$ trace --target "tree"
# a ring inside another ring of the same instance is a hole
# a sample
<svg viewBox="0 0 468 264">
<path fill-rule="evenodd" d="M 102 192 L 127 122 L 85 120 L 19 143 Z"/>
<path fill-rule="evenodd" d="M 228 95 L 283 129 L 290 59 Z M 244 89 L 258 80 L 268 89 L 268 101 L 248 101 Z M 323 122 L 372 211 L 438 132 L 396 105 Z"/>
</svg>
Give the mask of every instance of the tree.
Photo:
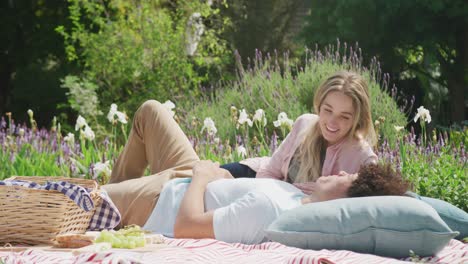
<svg viewBox="0 0 468 264">
<path fill-rule="evenodd" d="M 106 109 L 112 103 L 119 102 L 126 111 L 133 112 L 145 100 L 153 98 L 162 101 L 169 99 L 175 100 L 197 93 L 200 86 L 212 80 L 213 72 L 223 68 L 226 61 L 227 54 L 224 41 L 218 37 L 220 28 L 206 26 L 211 19 L 215 19 L 219 10 L 204 1 L 172 1 L 164 0 L 156 1 L 134 0 L 130 1 L 112 0 L 106 2 L 91 0 L 69 0 L 70 26 L 58 26 L 57 31 L 63 35 L 68 59 L 81 66 L 82 71 L 79 77 L 73 80 L 83 80 L 98 87 L 96 91 L 102 104 L 101 109 Z M 71 87 L 87 88 L 80 85 L 67 85 Z M 187 49 L 187 43 L 191 43 L 189 53 Z"/>
<path fill-rule="evenodd" d="M 438 109 L 433 106 L 433 110 L 450 109 L 448 117 L 452 123 L 459 123 L 467 119 L 468 57 L 468 2 L 463 0 L 443 1 L 435 1 L 415 0 L 411 1 L 399 0 L 392 1 L 382 0 L 365 0 L 343 1 L 313 0 L 311 13 L 307 20 L 307 24 L 303 32 L 303 36 L 309 46 L 334 42 L 338 38 L 343 42 L 353 44 L 357 41 L 366 53 L 367 60 L 376 55 L 381 62 L 384 70 L 392 74 L 404 86 L 403 81 L 411 80 L 419 85 L 425 95 L 425 103 L 439 103 L 444 104 Z M 450 99 L 444 100 L 445 94 Z M 443 114 L 440 119 L 444 118 Z"/>
<path fill-rule="evenodd" d="M 29 107 L 38 109 L 44 119 L 49 119 L 57 104 L 64 101 L 65 97 L 58 80 L 64 69 L 63 61 L 64 55 L 61 38 L 54 30 L 57 24 L 64 23 L 66 18 L 66 1 L 0 1 L 0 16 L 2 20 L 0 27 L 2 33 L 0 38 L 0 113 L 10 111 L 14 112 L 23 111 L 22 114 L 26 117 L 24 108 Z M 39 96 L 43 97 L 41 101 L 37 100 Z M 43 119 L 38 121 L 43 123 Z"/>
<path fill-rule="evenodd" d="M 228 5 L 221 10 L 223 16 L 228 17 L 232 23 L 232 27 L 226 31 L 225 37 L 229 42 L 232 49 L 237 49 L 242 56 L 247 57 L 254 58 L 255 54 L 255 49 L 265 52 L 273 52 L 276 50 L 281 53 L 290 50 L 297 50 L 298 48 L 295 44 L 294 39 L 300 29 L 307 10 L 310 2 L 306 0 L 297 0 L 293 1 L 285 0 L 227 0 Z"/>
</svg>

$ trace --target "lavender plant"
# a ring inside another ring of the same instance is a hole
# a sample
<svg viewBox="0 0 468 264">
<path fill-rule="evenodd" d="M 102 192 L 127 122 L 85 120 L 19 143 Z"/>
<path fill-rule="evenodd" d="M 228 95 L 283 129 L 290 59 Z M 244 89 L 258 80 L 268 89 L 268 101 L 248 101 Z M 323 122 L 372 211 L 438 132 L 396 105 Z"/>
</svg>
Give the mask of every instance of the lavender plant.
<svg viewBox="0 0 468 264">
<path fill-rule="evenodd" d="M 466 126 L 461 134 L 465 138 L 461 140 L 452 140 L 448 133 L 439 133 L 434 129 L 432 138 L 427 136 L 425 129 L 418 137 L 415 133 L 413 127 L 409 133 L 407 133 L 399 127 L 395 127 L 399 134 L 399 140 L 393 148 L 385 139 L 378 149 L 378 155 L 383 162 L 394 164 L 396 169 L 400 171 L 402 175 L 412 182 L 414 191 L 423 196 L 435 197 L 451 203 L 468 212 L 468 178 L 467 157 L 464 143 L 468 138 L 468 129 Z M 421 117 L 421 126 L 425 128 L 425 122 L 430 122 L 430 116 L 428 111 L 419 111 L 414 120 L 416 123 Z"/>
<path fill-rule="evenodd" d="M 220 134 L 228 136 L 231 141 L 235 141 L 239 131 L 232 128 L 230 119 L 225 118 L 229 113 L 229 109 L 233 106 L 248 113 L 247 118 L 253 119 L 252 113 L 261 107 L 267 120 L 275 119 L 279 113 L 284 112 L 293 120 L 303 113 L 313 112 L 312 105 L 315 91 L 324 79 L 339 70 L 348 69 L 361 73 L 368 81 L 372 107 L 372 115 L 375 120 L 381 117 L 388 121 L 382 123 L 379 129 L 382 139 L 384 136 L 393 144 L 397 136 L 392 125 L 403 125 L 406 121 L 405 115 L 402 110 L 408 108 L 410 101 L 401 109 L 397 106 L 395 98 L 399 96 L 395 87 L 390 89 L 390 75 L 382 73 L 380 65 L 375 58 L 367 67 L 363 65 L 361 51 L 358 46 L 349 47 L 338 42 L 336 46 L 331 45 L 322 50 L 316 49 L 306 51 L 305 59 L 301 65 L 291 62 L 287 53 L 282 56 L 278 54 L 263 54 L 259 50 L 253 59 L 247 58 L 247 66 L 243 66 L 240 55 L 236 54 L 239 76 L 238 80 L 221 88 L 216 89 L 210 97 L 200 100 L 185 102 L 181 105 L 181 109 L 190 109 L 190 111 L 181 111 L 181 120 L 190 120 L 194 117 L 211 117 L 216 123 Z M 270 122 L 264 128 L 269 135 L 274 131 L 283 138 L 283 130 Z M 182 121 L 181 126 L 191 134 L 190 124 Z M 249 127 L 249 141 L 253 140 L 255 130 Z"/>
<path fill-rule="evenodd" d="M 79 132 L 78 140 L 75 140 L 75 134 L 69 132 L 64 138 L 60 129 L 60 124 L 55 125 L 55 122 L 50 130 L 44 128 L 38 129 L 37 125 L 34 119 L 32 110 L 28 110 L 31 127 L 24 124 L 16 124 L 10 113 L 6 114 L 6 119 L 2 116 L 0 123 L 0 161 L 2 165 L 0 169 L 0 180 L 14 175 L 29 176 L 64 176 L 69 177 L 92 178 L 97 180 L 101 183 L 106 183 L 110 175 L 110 168 L 111 164 L 121 150 L 122 146 L 118 146 L 115 140 L 113 141 L 107 137 L 100 140 L 100 144 L 97 144 L 94 132 L 83 117 L 79 116 L 76 123 L 75 129 Z M 110 138 L 115 138 L 115 134 Z"/>
<path fill-rule="evenodd" d="M 356 46 L 349 49 L 345 43 L 343 48 L 338 41 L 337 46 L 327 46 L 324 51 L 309 50 L 303 67 L 293 65 L 289 61 L 287 54 L 280 60 L 277 54 L 264 56 L 258 51 L 255 58 L 243 68 L 237 55 L 239 80 L 218 91 L 214 98 L 180 102 L 178 109 L 173 102 L 167 101 L 163 104 L 185 131 L 193 147 L 201 159 L 208 159 L 226 163 L 240 160 L 245 158 L 271 155 L 290 130 L 293 120 L 301 114 L 311 110 L 314 91 L 322 80 L 334 72 L 343 68 L 358 71 L 368 79 L 375 126 L 380 135 L 378 154 L 382 161 L 392 163 L 407 178 L 413 183 L 415 191 L 421 195 L 444 199 L 468 212 L 467 160 L 465 147 L 468 141 L 468 129 L 438 133 L 431 138 L 426 133 L 425 122 L 430 120 L 422 107 L 418 112 L 423 131 L 423 140 L 412 131 L 408 134 L 404 129 L 406 122 L 404 110 L 412 107 L 414 100 L 401 99 L 404 103 L 400 110 L 395 102 L 399 94 L 394 86 L 390 89 L 390 76 L 381 73 L 379 62 L 373 60 L 369 67 L 363 67 L 360 49 Z M 126 128 L 128 116 L 117 110 L 117 105 L 112 105 L 107 117 L 111 125 L 98 124 L 96 119 L 89 125 L 83 117 L 78 118 L 75 130 L 63 137 L 60 125 L 55 123 L 50 129 L 39 128 L 32 111 L 28 111 L 30 125 L 16 124 L 9 113 L 0 118 L 0 179 L 15 175 L 57 175 L 92 178 L 104 183 L 109 179 L 112 167 L 126 140 Z M 111 132 L 95 133 L 91 126 L 109 128 Z"/>
<path fill-rule="evenodd" d="M 10 113 L 0 118 L 0 179 L 15 175 L 56 175 L 97 179 L 102 184 L 108 181 L 114 161 L 124 147 L 116 137 L 126 137 L 123 127 L 127 125 L 127 116 L 118 110 L 116 106 L 112 106 L 107 117 L 113 127 L 107 137 L 97 139 L 84 118 L 79 117 L 76 124 L 77 140 L 74 133 L 69 133 L 63 138 L 59 124 L 53 125 L 51 129 L 38 128 L 31 110 L 30 117 L 30 126 L 15 123 Z M 378 147 L 378 155 L 382 161 L 391 163 L 407 178 L 413 183 L 414 190 L 421 195 L 442 199 L 468 211 L 468 188 L 467 157 L 464 142 L 468 141 L 468 128 L 464 128 L 463 132 L 454 131 L 441 133 L 434 131 L 432 136 L 425 142 L 412 131 L 408 133 L 397 125 L 394 129 L 399 139 L 395 145 L 391 145 L 385 138 Z M 189 129 L 196 132 L 188 135 L 190 141 L 201 159 L 209 159 L 224 163 L 236 161 L 246 158 L 270 155 L 274 152 L 283 136 L 287 134 L 291 120 L 283 115 L 275 121 L 264 118 L 259 110 L 254 117 L 250 128 L 248 120 L 238 121 L 247 117 L 231 107 L 227 119 L 230 120 L 231 130 L 238 131 L 235 140 L 231 141 L 229 137 L 220 133 L 213 119 L 207 117 L 202 124 L 198 118 L 191 120 Z M 182 122 L 173 102 L 163 103 L 178 122 Z M 275 130 L 265 130 L 268 123 L 279 127 L 283 126 L 285 130 L 279 138 Z M 241 123 L 247 127 L 252 133 L 244 133 L 241 129 Z M 117 132 L 120 125 L 122 133 Z"/>
</svg>

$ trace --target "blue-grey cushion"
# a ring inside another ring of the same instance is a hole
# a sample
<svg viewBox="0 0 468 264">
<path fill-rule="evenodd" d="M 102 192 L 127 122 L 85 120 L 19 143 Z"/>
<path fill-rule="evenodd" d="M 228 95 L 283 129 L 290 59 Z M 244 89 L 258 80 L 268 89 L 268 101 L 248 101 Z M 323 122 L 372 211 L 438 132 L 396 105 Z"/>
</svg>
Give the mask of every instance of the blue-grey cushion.
<svg viewBox="0 0 468 264">
<path fill-rule="evenodd" d="M 310 203 L 286 212 L 281 215 L 265 230 L 268 238 L 286 245 L 307 249 L 326 249 L 349 250 L 359 252 L 399 258 L 408 256 L 411 249 L 419 256 L 427 256 L 436 254 L 453 238 L 460 233 L 451 230 L 432 207 L 420 200 L 402 196 L 375 196 L 373 197 L 347 198 L 315 203 Z"/>
<path fill-rule="evenodd" d="M 452 230 L 460 232 L 460 235 L 455 238 L 460 239 L 468 237 L 468 213 L 457 207 L 445 201 L 439 199 L 421 196 L 415 193 L 411 192 L 407 192 L 407 195 L 416 198 L 425 202 L 434 208 L 442 219 Z"/>
</svg>

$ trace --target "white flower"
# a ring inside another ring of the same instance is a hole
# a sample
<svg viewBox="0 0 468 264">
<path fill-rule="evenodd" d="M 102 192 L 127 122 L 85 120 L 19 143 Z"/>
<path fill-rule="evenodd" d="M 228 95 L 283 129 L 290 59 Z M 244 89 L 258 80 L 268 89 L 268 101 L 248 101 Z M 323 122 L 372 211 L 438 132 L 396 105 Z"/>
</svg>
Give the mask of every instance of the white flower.
<svg viewBox="0 0 468 264">
<path fill-rule="evenodd" d="M 75 129 L 77 131 L 82 128 L 87 126 L 87 123 L 85 119 L 80 115 L 79 115 L 76 122 Z"/>
<path fill-rule="evenodd" d="M 215 139 L 213 140 L 216 145 L 218 145 L 220 142 L 220 138 L 219 137 L 215 137 L 217 138 L 213 138 Z"/>
<path fill-rule="evenodd" d="M 73 144 L 74 142 L 74 134 L 72 133 L 68 133 L 67 136 L 64 137 L 64 141 L 70 144 Z"/>
<path fill-rule="evenodd" d="M 117 105 L 115 104 L 111 104 L 111 107 L 109 112 L 107 116 L 107 120 L 108 118 L 109 122 L 114 123 L 115 121 L 115 116 L 117 116 L 117 120 L 122 123 L 127 125 L 127 121 L 126 114 L 117 110 Z"/>
<path fill-rule="evenodd" d="M 94 171 L 95 176 L 100 176 L 98 175 L 104 174 L 104 176 L 110 176 L 112 172 L 110 168 L 110 166 L 109 161 L 107 161 L 103 163 L 102 162 L 98 162 L 94 164 L 93 173 Z"/>
<path fill-rule="evenodd" d="M 163 106 L 170 112 L 172 117 L 175 115 L 175 112 L 171 110 L 175 108 L 175 104 L 172 101 L 168 100 L 166 102 L 161 105 Z"/>
<path fill-rule="evenodd" d="M 248 117 L 248 115 L 245 109 L 242 109 L 239 114 L 238 122 L 241 126 L 242 125 L 247 122 L 248 126 L 252 127 L 253 123 Z"/>
<path fill-rule="evenodd" d="M 236 150 L 238 155 L 242 157 L 246 157 L 247 155 L 247 151 L 245 147 L 241 146 L 237 146 Z"/>
<path fill-rule="evenodd" d="M 114 117 L 117 111 L 117 105 L 115 104 L 111 104 L 111 106 L 109 112 L 107 116 L 107 118 L 109 121 L 109 122 L 113 123 L 114 121 Z"/>
<path fill-rule="evenodd" d="M 30 108 L 29 110 L 28 108 L 27 113 L 32 120 L 33 117 L 33 112 Z"/>
<path fill-rule="evenodd" d="M 127 121 L 127 117 L 125 113 L 118 111 L 116 113 L 118 121 L 124 124 L 125 124 L 129 123 Z"/>
<path fill-rule="evenodd" d="M 394 127 L 397 132 L 399 132 L 404 129 L 404 126 L 394 126 Z"/>
<path fill-rule="evenodd" d="M 82 133 L 85 139 L 87 139 L 91 141 L 92 140 L 94 140 L 95 136 L 95 135 L 92 129 L 88 126 L 87 125 L 83 131 L 82 129 Z"/>
<path fill-rule="evenodd" d="M 418 122 L 417 121 L 420 117 L 422 121 L 425 122 L 430 123 L 431 121 L 431 116 L 429 110 L 425 109 L 424 106 L 420 106 L 417 110 L 417 113 L 414 118 L 414 122 Z"/>
<path fill-rule="evenodd" d="M 213 135 L 217 133 L 217 129 L 213 120 L 209 117 L 204 119 L 204 126 L 202 128 L 201 132 L 203 132 L 206 128 L 206 130 L 209 135 Z"/>
<path fill-rule="evenodd" d="M 22 137 L 23 137 L 25 133 L 25 129 L 21 128 L 20 128 L 18 132 L 19 136 Z"/>
<path fill-rule="evenodd" d="M 264 110 L 262 109 L 257 109 L 254 116 L 253 115 L 253 120 L 254 122 L 257 121 L 264 127 L 266 126 L 267 122 Z"/>
<path fill-rule="evenodd" d="M 278 120 L 273 122 L 273 123 L 275 127 L 292 127 L 294 121 L 288 118 L 286 113 L 284 112 L 282 112 L 278 114 Z"/>
</svg>

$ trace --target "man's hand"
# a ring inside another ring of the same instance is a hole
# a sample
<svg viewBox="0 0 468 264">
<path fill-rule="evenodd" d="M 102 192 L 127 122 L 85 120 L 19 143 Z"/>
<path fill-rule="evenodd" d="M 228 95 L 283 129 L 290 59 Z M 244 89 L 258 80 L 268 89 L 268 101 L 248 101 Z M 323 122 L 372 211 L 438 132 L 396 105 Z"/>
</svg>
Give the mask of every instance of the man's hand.
<svg viewBox="0 0 468 264">
<path fill-rule="evenodd" d="M 213 226 L 213 211 L 205 212 L 204 203 L 204 195 L 207 184 L 212 181 L 225 178 L 233 178 L 231 174 L 226 170 L 220 168 L 218 163 L 206 160 L 204 161 L 199 161 L 193 168 L 193 174 L 192 181 L 187 190 L 181 203 L 174 227 L 174 236 L 177 238 L 215 238 Z"/>
<path fill-rule="evenodd" d="M 213 181 L 220 179 L 233 179 L 233 176 L 227 170 L 220 168 L 219 163 L 208 160 L 203 160 L 196 163 L 193 168 L 193 173 L 192 182 L 201 184 L 205 185 Z"/>
</svg>

